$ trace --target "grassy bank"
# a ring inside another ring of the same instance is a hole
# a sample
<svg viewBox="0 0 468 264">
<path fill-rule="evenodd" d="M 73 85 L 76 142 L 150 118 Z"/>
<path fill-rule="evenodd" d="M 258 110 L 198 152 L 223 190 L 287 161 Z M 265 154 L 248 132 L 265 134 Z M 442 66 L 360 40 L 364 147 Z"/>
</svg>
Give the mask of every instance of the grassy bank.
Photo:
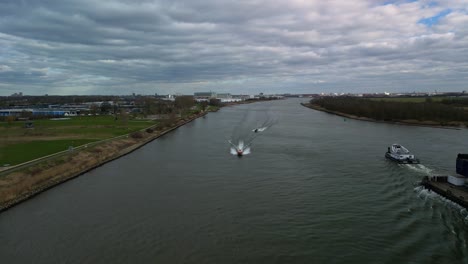
<svg viewBox="0 0 468 264">
<path fill-rule="evenodd" d="M 158 126 L 154 129 L 148 129 L 131 133 L 126 137 L 122 137 L 103 143 L 67 153 L 21 169 L 2 176 L 0 176 L 0 211 L 10 207 L 58 184 L 78 176 L 98 166 L 127 154 L 166 133 L 205 114 L 199 114 L 173 120 L 173 122 Z"/>
<path fill-rule="evenodd" d="M 10 123 L 4 122 L 0 122 L 0 166 L 5 164 L 14 165 L 54 153 L 65 150 L 70 146 L 76 147 L 88 143 L 134 132 L 156 124 L 154 121 L 128 120 L 122 120 L 116 119 L 112 116 L 81 116 L 63 120 L 52 120 L 48 119 L 31 121 L 19 121 Z M 33 122 L 33 128 L 25 128 L 25 122 Z"/>
</svg>

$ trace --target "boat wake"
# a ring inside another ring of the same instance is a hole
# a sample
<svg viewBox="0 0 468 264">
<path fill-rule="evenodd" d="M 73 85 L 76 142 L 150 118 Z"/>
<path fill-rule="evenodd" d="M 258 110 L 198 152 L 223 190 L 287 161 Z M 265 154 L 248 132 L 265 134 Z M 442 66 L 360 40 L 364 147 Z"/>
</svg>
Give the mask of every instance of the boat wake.
<svg viewBox="0 0 468 264">
<path fill-rule="evenodd" d="M 414 190 L 417 194 L 417 196 L 425 201 L 426 204 L 429 200 L 431 202 L 430 207 L 432 208 L 433 206 L 432 202 L 437 201 L 456 209 L 465 217 L 465 220 L 468 220 L 467 210 L 460 205 L 440 195 L 433 191 L 427 189 L 422 186 L 418 186 L 414 188 Z"/>
<path fill-rule="evenodd" d="M 399 164 L 402 166 L 414 171 L 424 174 L 431 174 L 433 171 L 433 169 L 427 167 L 421 164 Z"/>
<path fill-rule="evenodd" d="M 439 197 L 443 199 L 446 199 L 436 193 L 427 189 L 422 186 L 418 186 L 414 188 L 414 191 L 417 193 L 418 197 L 424 199 L 424 200 L 437 198 Z"/>
<path fill-rule="evenodd" d="M 274 125 L 278 122 L 274 117 L 269 114 L 265 117 L 260 117 L 254 112 L 246 112 L 245 114 L 238 124 L 234 129 L 233 133 L 228 141 L 231 146 L 230 149 L 230 154 L 239 156 L 247 155 L 251 153 L 251 146 L 253 142 L 260 134 Z"/>
</svg>

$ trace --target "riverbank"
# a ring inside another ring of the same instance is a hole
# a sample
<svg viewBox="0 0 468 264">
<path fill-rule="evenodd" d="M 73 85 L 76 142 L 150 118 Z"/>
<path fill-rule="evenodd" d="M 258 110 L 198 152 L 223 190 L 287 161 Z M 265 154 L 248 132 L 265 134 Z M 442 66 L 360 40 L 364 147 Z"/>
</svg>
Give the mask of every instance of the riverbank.
<svg viewBox="0 0 468 264">
<path fill-rule="evenodd" d="M 176 121 L 167 127 L 157 127 L 153 126 L 141 131 L 131 133 L 126 136 L 93 146 L 83 148 L 79 150 L 75 150 L 63 155 L 58 156 L 30 166 L 20 170 L 12 172 L 0 177 L 0 212 L 5 210 L 36 195 L 62 183 L 75 178 L 85 173 L 106 163 L 128 154 L 163 135 L 168 133 L 208 113 L 202 112 Z"/>
<path fill-rule="evenodd" d="M 308 103 L 300 103 L 305 107 L 311 108 L 311 109 L 328 113 L 348 118 L 357 120 L 373 122 L 378 123 L 384 123 L 402 125 L 419 126 L 424 127 L 428 127 L 446 129 L 461 130 L 462 128 L 461 124 L 456 122 L 451 122 L 446 125 L 442 125 L 441 126 L 439 122 L 431 121 L 405 120 L 389 121 L 378 120 L 370 118 L 353 115 L 335 111 L 329 110 L 320 106 Z"/>
</svg>

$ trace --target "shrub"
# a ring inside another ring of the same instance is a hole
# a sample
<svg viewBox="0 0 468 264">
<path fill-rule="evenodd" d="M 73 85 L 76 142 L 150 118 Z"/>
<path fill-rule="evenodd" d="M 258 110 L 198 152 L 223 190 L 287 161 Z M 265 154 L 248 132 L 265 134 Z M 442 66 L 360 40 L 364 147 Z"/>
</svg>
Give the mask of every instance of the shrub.
<svg viewBox="0 0 468 264">
<path fill-rule="evenodd" d="M 44 170 L 38 166 L 33 167 L 29 168 L 29 171 L 31 175 L 35 175 L 40 173 Z"/>
<path fill-rule="evenodd" d="M 137 131 L 138 132 L 134 132 L 130 134 L 131 137 L 136 139 L 141 138 L 143 138 L 143 134 L 141 132 Z"/>
</svg>

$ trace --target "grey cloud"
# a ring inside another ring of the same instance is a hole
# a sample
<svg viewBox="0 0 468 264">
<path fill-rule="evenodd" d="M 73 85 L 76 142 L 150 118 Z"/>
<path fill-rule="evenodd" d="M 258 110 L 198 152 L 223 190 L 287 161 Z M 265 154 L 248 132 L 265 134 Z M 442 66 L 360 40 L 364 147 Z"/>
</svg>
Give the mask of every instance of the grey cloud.
<svg viewBox="0 0 468 264">
<path fill-rule="evenodd" d="M 223 1 L 207 0 L 177 1 L 123 0 L 104 1 L 78 0 L 60 1 L 56 0 L 28 1 L 5 0 L 0 3 L 0 94 L 8 95 L 13 86 L 27 94 L 58 93 L 128 93 L 131 88 L 133 92 L 148 93 L 192 92 L 207 89 L 242 93 L 271 92 L 320 92 L 349 90 L 358 92 L 420 90 L 433 90 L 436 85 L 445 90 L 464 90 L 468 63 L 468 39 L 465 21 L 468 21 L 467 7 L 459 4 L 451 6 L 449 1 L 442 1 L 436 6 L 428 5 L 428 1 L 384 3 L 388 1 L 298 1 Z M 446 7 L 454 11 L 430 29 L 418 23 L 421 18 L 432 16 Z"/>
</svg>

